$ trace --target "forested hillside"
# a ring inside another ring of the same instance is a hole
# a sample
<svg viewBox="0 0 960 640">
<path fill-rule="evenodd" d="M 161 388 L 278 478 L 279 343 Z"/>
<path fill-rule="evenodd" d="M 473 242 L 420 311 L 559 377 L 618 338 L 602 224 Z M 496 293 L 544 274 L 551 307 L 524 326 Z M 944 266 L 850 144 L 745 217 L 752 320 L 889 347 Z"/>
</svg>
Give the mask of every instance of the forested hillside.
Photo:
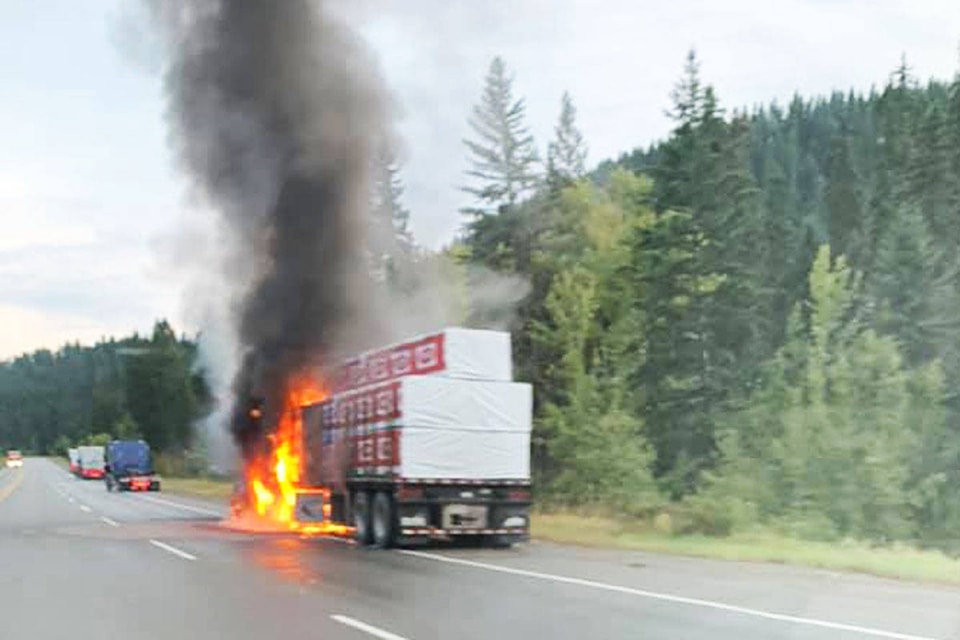
<svg viewBox="0 0 960 640">
<path fill-rule="evenodd" d="M 528 278 L 533 287 L 516 320 L 516 355 L 520 370 L 537 388 L 536 469 L 543 497 L 569 506 L 601 503 L 643 512 L 664 499 L 673 501 L 687 528 L 718 532 L 763 521 L 803 536 L 920 539 L 948 545 L 960 528 L 960 409 L 956 392 L 960 368 L 960 81 L 919 83 L 903 63 L 877 91 L 809 98 L 749 111 L 726 110 L 690 55 L 672 98 L 673 131 L 666 140 L 625 154 L 586 175 L 572 100 L 566 95 L 545 163 L 530 159 L 532 144 L 522 121 L 523 107 L 500 60 L 493 64 L 473 120 L 476 137 L 468 143 L 477 206 L 470 206 L 464 244 L 473 261 Z"/>
<path fill-rule="evenodd" d="M 111 339 L 92 346 L 67 345 L 55 352 L 40 350 L 16 358 L 0 367 L 0 447 L 17 447 L 31 452 L 64 454 L 66 447 L 89 441 L 102 441 L 110 437 L 143 437 L 159 451 L 178 457 L 192 444 L 198 444 L 192 437 L 192 423 L 206 408 L 208 396 L 202 377 L 194 368 L 196 349 L 194 342 L 177 337 L 167 322 L 159 321 L 150 337 L 133 336 L 118 340 Z"/>
<path fill-rule="evenodd" d="M 541 149 L 526 128 L 524 103 L 504 60 L 494 59 L 472 115 L 461 238 L 439 253 L 413 246 L 397 165 L 392 157 L 381 160 L 373 215 L 391 219 L 397 236 L 371 248 L 382 281 L 402 291 L 417 288 L 416 265 L 456 280 L 454 287 L 431 289 L 433 295 L 458 296 L 463 322 L 476 326 L 511 325 L 518 378 L 533 382 L 536 394 L 533 460 L 538 499 L 549 505 L 601 507 L 641 517 L 668 514 L 671 530 L 721 534 L 762 524 L 800 537 L 914 541 L 960 552 L 960 181 L 960 79 L 919 83 L 904 63 L 868 93 L 838 93 L 745 111 L 727 108 L 700 73 L 692 53 L 671 96 L 673 128 L 667 139 L 586 168 L 587 143 L 577 126 L 575 101 L 564 94 L 553 138 Z M 0 443 L 43 452 L 99 433 L 140 434 L 162 451 L 181 452 L 191 444 L 190 425 L 206 408 L 207 392 L 194 366 L 195 346 L 159 322 L 151 336 L 36 352 L 0 366 Z M 529 292 L 510 316 L 477 293 L 478 275 L 492 271 L 529 284 Z"/>
</svg>

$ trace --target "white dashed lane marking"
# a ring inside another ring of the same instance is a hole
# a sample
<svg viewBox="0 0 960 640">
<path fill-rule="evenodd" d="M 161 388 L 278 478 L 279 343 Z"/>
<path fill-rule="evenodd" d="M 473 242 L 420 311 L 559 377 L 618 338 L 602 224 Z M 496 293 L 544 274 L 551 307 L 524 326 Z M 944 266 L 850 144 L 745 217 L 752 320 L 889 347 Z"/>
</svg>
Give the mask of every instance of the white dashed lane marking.
<svg viewBox="0 0 960 640">
<path fill-rule="evenodd" d="M 197 557 L 173 546 L 150 538 L 149 542 L 153 545 L 157 547 L 184 559 L 193 561 L 197 560 Z"/>
<path fill-rule="evenodd" d="M 934 640 L 932 638 L 844 623 L 777 613 L 744 607 L 713 601 L 639 589 L 573 577 L 527 570 L 507 566 L 474 561 L 434 553 L 409 550 L 397 550 L 398 553 L 425 559 L 540 580 L 624 594 L 632 596 L 684 605 L 716 610 L 785 623 L 847 632 L 866 636 L 896 640 Z"/>
<path fill-rule="evenodd" d="M 335 614 L 330 617 L 340 623 L 366 633 L 382 640 L 406 640 L 404 637 L 379 628 L 369 624 L 341 614 Z"/>
</svg>

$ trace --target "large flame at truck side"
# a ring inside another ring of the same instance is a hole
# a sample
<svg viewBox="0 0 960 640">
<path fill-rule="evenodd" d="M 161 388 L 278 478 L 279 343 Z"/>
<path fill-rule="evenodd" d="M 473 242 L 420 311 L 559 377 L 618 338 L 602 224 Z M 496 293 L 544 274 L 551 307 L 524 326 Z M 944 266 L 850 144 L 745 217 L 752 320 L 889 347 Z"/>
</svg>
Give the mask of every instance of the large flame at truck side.
<svg viewBox="0 0 960 640">
<path fill-rule="evenodd" d="M 296 518 L 297 495 L 301 490 L 301 470 L 304 457 L 303 444 L 303 427 L 301 413 L 303 407 L 323 401 L 327 396 L 327 392 L 316 381 L 300 379 L 290 383 L 275 430 L 266 437 L 262 453 L 247 460 L 243 472 L 243 490 L 234 497 L 234 515 L 232 525 L 254 525 L 258 528 L 311 532 L 316 527 L 305 528 L 300 526 Z M 250 419 L 261 419 L 260 408 L 255 406 L 251 411 Z"/>
</svg>

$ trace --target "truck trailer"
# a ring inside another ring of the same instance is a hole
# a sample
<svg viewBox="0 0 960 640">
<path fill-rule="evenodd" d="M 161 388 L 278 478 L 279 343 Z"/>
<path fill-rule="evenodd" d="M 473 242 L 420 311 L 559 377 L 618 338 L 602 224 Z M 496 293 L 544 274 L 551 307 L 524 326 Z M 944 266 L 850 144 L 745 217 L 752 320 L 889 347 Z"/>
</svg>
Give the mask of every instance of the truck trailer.
<svg viewBox="0 0 960 640">
<path fill-rule="evenodd" d="M 154 473 L 149 445 L 144 440 L 114 440 L 106 448 L 105 482 L 107 491 L 160 491 L 160 478 Z"/>
<path fill-rule="evenodd" d="M 529 539 L 530 483 L 530 439 L 532 419 L 532 387 L 512 381 L 509 333 L 453 328 L 364 354 L 345 363 L 334 380 L 333 391 L 324 401 L 302 408 L 304 462 L 302 479 L 307 488 L 298 494 L 296 517 L 300 523 L 325 522 L 352 527 L 359 544 L 384 547 L 480 537 L 500 547 Z"/>
<path fill-rule="evenodd" d="M 88 446 L 78 446 L 78 477 L 85 479 L 101 479 L 104 475 L 104 465 L 105 463 L 103 446 Z"/>
<path fill-rule="evenodd" d="M 79 457 L 77 448 L 69 448 L 68 451 L 69 468 L 69 472 L 75 475 L 79 475 Z"/>
</svg>

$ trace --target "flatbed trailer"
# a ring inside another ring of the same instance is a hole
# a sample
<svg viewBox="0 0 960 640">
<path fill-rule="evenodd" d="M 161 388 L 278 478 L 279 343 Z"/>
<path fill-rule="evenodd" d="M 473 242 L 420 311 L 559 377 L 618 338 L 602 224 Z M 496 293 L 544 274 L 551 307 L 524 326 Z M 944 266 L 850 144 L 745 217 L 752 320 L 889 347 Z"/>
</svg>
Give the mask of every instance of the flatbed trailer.
<svg viewBox="0 0 960 640">
<path fill-rule="evenodd" d="M 531 499 L 529 460 L 532 413 L 532 387 L 511 381 L 509 335 L 500 332 L 450 329 L 365 355 L 348 363 L 334 393 L 325 400 L 302 409 L 305 490 L 298 496 L 297 517 L 300 522 L 317 522 L 352 528 L 358 543 L 383 547 L 479 537 L 500 546 L 528 540 Z"/>
</svg>

